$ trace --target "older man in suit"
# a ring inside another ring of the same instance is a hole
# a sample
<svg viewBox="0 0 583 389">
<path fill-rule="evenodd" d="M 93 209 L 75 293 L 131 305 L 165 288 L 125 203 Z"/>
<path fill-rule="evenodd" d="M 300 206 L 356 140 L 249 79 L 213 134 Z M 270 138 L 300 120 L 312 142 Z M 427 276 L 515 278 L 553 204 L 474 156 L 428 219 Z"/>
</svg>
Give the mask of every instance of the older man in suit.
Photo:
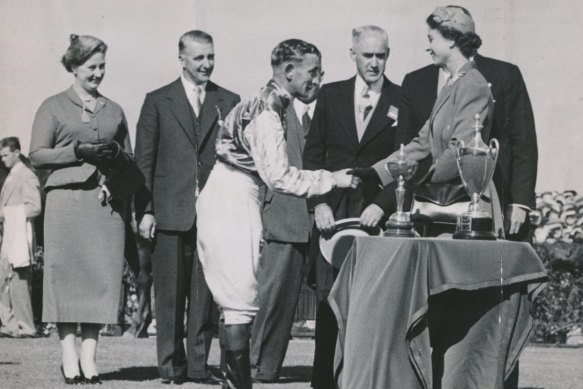
<svg viewBox="0 0 583 389">
<path fill-rule="evenodd" d="M 256 380 L 260 382 L 275 382 L 279 380 L 280 372 L 286 353 L 304 272 L 303 272 L 312 222 L 305 199 L 285 195 L 267 190 L 262 211 L 264 243 L 260 257 L 257 277 L 258 285 L 259 310 L 255 318 L 252 334 L 251 353 L 251 363 L 257 367 Z M 308 97 L 298 97 L 287 107 L 285 115 L 286 145 L 290 165 L 302 170 L 302 155 L 313 114 L 319 87 L 315 86 Z"/>
<path fill-rule="evenodd" d="M 145 238 L 154 239 L 152 262 L 155 291 L 155 307 L 157 318 L 157 347 L 159 371 L 163 382 L 180 384 L 187 377 L 197 382 L 215 381 L 206 366 L 212 335 L 212 297 L 206 284 L 196 252 L 195 202 L 215 162 L 215 138 L 223 119 L 240 100 L 239 96 L 210 81 L 215 62 L 213 39 L 207 32 L 195 30 L 183 34 L 179 41 L 179 60 L 184 70 L 179 79 L 147 95 L 138 121 L 136 139 L 136 161 L 146 179 L 146 191 L 136 198 L 140 234 Z M 187 359 L 182 341 L 185 303 L 188 297 Z"/>
<path fill-rule="evenodd" d="M 0 155 L 4 164 L 10 170 L 0 193 L 0 222 L 3 223 L 4 233 L 0 255 L 0 319 L 1 323 L 0 334 L 15 337 L 34 337 L 36 333 L 31 302 L 30 291 L 31 272 L 30 267 L 33 253 L 32 240 L 33 229 L 30 221 L 41 213 L 41 206 L 40 184 L 36 176 L 22 161 L 21 149 L 19 139 L 15 137 L 9 137 L 0 141 Z"/>
<path fill-rule="evenodd" d="M 324 85 L 320 92 L 304 153 L 304 168 L 309 169 L 319 169 L 366 168 L 389 155 L 395 149 L 394 140 L 398 113 L 399 87 L 388 80 L 384 75 L 389 49 L 388 37 L 385 31 L 375 26 L 364 26 L 353 29 L 351 55 L 357 66 L 357 75 L 347 80 Z M 336 219 L 359 217 L 362 225 L 368 227 L 376 226 L 383 218 L 391 213 L 394 207 L 394 195 L 390 186 L 381 191 L 377 182 L 366 182 L 357 189 L 335 189 L 328 194 L 308 201 L 309 208 L 314 209 L 317 232 L 327 234 L 333 232 Z M 333 358 L 337 332 L 336 320 L 327 302 L 327 296 L 335 278 L 335 272 L 316 249 L 310 259 L 315 262 L 315 278 L 319 301 L 316 320 L 316 344 L 312 384 L 314 388 L 325 388 L 334 387 L 333 372 Z"/>
</svg>

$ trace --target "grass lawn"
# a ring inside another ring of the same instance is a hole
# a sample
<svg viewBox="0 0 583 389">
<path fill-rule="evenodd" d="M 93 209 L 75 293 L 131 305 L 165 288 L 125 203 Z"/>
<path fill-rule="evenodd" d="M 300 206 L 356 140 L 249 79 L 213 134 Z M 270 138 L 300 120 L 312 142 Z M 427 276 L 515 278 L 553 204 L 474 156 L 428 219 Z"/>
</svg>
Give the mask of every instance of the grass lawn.
<svg viewBox="0 0 583 389">
<path fill-rule="evenodd" d="M 63 382 L 59 371 L 60 359 L 58 338 L 54 335 L 47 339 L 0 339 L 0 389 L 41 388 L 69 388 Z M 105 337 L 101 339 L 98 359 L 104 384 L 101 388 L 161 388 L 157 374 L 155 350 L 155 339 L 130 339 Z M 520 369 L 520 388 L 565 389 L 583 389 L 583 348 L 528 347 L 522 355 Z M 280 388 L 291 389 L 310 388 L 309 381 L 314 345 L 313 340 L 293 340 L 290 345 L 284 367 L 282 382 L 277 384 L 253 385 L 258 388 Z M 216 340 L 212 347 L 209 363 L 218 366 L 219 352 Z M 182 388 L 195 388 L 214 387 L 189 383 L 185 383 Z"/>
</svg>

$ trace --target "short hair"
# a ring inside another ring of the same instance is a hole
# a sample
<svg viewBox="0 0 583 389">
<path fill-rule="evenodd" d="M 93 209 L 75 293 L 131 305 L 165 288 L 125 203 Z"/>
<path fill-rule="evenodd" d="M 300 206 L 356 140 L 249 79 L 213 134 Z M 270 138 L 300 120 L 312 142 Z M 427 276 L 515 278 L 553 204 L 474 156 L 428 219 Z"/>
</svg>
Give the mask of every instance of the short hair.
<svg viewBox="0 0 583 389">
<path fill-rule="evenodd" d="M 0 148 L 10 147 L 10 151 L 14 152 L 16 150 L 21 150 L 21 147 L 20 142 L 18 137 L 7 137 L 1 140 L 0 141 Z"/>
<path fill-rule="evenodd" d="M 433 13 L 427 17 L 426 22 L 430 28 L 438 30 L 444 38 L 454 41 L 464 57 L 469 58 L 476 55 L 478 49 L 481 47 L 482 41 L 479 35 L 474 32 L 462 32 L 452 27 L 446 25 L 438 19 L 436 19 L 434 13 Z M 466 9 L 460 6 L 454 5 L 450 5 L 443 8 L 455 8 L 460 10 L 471 19 L 472 17 L 471 13 Z"/>
<path fill-rule="evenodd" d="M 352 30 L 352 44 L 354 48 L 357 45 L 363 36 L 372 33 L 377 33 L 381 34 L 386 43 L 388 49 L 389 45 L 388 35 L 385 30 L 377 26 L 373 25 L 365 25 L 363 26 L 357 27 Z"/>
<path fill-rule="evenodd" d="M 69 38 L 70 42 L 68 49 L 62 57 L 61 62 L 68 72 L 73 72 L 73 69 L 83 64 L 95 53 L 101 53 L 105 54 L 107 50 L 107 45 L 101 40 L 95 37 L 88 35 L 81 35 L 71 34 Z"/>
<path fill-rule="evenodd" d="M 185 43 L 186 39 L 189 39 L 195 41 L 204 43 L 213 44 L 213 39 L 211 35 L 201 30 L 192 30 L 185 33 L 180 37 L 178 45 L 179 53 L 183 51 L 185 47 Z"/>
<path fill-rule="evenodd" d="M 271 54 L 271 66 L 275 67 L 287 62 L 292 62 L 301 63 L 303 60 L 303 56 L 307 54 L 316 54 L 321 61 L 321 53 L 315 45 L 299 39 L 289 39 L 279 43 L 273 50 Z"/>
</svg>

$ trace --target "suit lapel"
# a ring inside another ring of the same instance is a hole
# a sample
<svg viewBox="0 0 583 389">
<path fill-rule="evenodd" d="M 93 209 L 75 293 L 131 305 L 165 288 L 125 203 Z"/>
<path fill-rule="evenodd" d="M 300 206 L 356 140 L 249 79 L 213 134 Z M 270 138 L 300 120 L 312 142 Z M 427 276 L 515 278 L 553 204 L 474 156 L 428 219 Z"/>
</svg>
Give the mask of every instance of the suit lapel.
<svg viewBox="0 0 583 389">
<path fill-rule="evenodd" d="M 172 87 L 167 96 L 169 103 L 169 107 L 181 127 L 192 145 L 196 147 L 195 131 L 194 127 L 192 107 L 191 107 L 181 82 L 179 79 L 173 83 Z"/>
<path fill-rule="evenodd" d="M 434 65 L 433 64 L 427 73 L 425 78 L 422 83 L 419 87 L 422 91 L 417 96 L 422 96 L 424 105 L 423 107 L 424 111 L 428 114 L 427 118 L 436 102 L 438 95 L 437 91 L 439 82 L 439 67 Z"/>
<path fill-rule="evenodd" d="M 392 101 L 393 102 L 398 101 L 398 97 L 391 85 L 390 81 L 386 78 L 384 78 L 383 87 L 381 91 L 381 94 L 371 118 L 360 142 L 359 147 L 361 147 L 367 143 L 388 126 L 389 126 L 395 121 L 387 116 Z"/>
<path fill-rule="evenodd" d="M 201 110 L 201 121 L 199 139 L 199 148 L 203 146 L 214 124 L 218 118 L 218 114 L 217 110 L 220 110 L 223 99 L 218 89 L 217 85 L 209 81 L 207 85 L 205 98 Z M 223 120 L 227 113 L 220 113 L 223 115 Z"/>
<path fill-rule="evenodd" d="M 441 92 L 438 96 L 430 116 L 430 120 L 435 117 L 436 114 L 450 97 L 451 97 L 451 93 L 452 89 L 453 88 L 445 86 Z"/>
<path fill-rule="evenodd" d="M 337 111 L 337 115 L 342 129 L 349 140 L 354 146 L 358 146 L 359 141 L 358 140 L 354 103 L 354 99 L 355 77 L 353 77 L 346 81 L 341 87 L 339 91 Z"/>
</svg>

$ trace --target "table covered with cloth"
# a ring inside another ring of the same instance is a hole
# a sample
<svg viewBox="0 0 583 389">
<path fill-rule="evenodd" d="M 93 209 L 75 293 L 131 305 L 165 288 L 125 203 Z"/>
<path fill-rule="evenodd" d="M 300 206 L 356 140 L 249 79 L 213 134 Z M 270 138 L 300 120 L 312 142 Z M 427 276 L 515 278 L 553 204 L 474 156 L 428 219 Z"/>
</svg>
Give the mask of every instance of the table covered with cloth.
<svg viewBox="0 0 583 389">
<path fill-rule="evenodd" d="M 547 276 L 542 263 L 530 244 L 505 241 L 468 241 L 434 238 L 403 238 L 359 237 L 354 239 L 347 253 L 333 253 L 333 263 L 341 268 L 328 299 L 338 322 L 339 332 L 335 356 L 335 374 L 338 387 L 345 389 L 456 388 L 502 388 L 504 379 L 510 373 L 527 341 L 532 328 L 531 307 L 533 299 L 544 287 Z"/>
</svg>

